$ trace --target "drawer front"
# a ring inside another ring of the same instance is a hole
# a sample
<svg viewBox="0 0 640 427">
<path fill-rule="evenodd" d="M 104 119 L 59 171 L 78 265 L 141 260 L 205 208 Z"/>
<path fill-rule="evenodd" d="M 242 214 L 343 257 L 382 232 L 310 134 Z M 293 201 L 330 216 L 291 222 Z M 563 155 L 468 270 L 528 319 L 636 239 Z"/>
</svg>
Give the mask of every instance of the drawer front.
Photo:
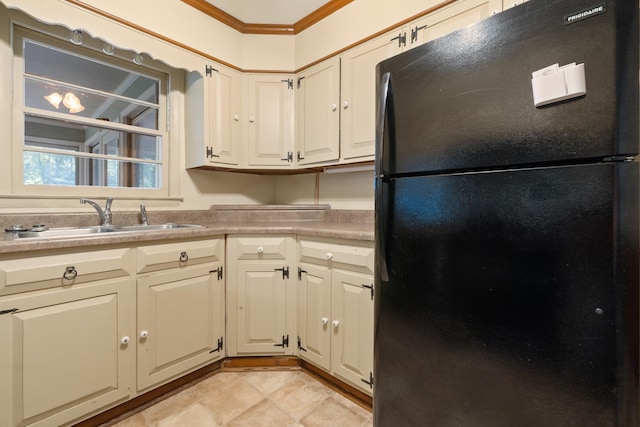
<svg viewBox="0 0 640 427">
<path fill-rule="evenodd" d="M 137 273 L 143 273 L 173 268 L 185 267 L 210 262 L 221 262 L 224 258 L 224 238 L 206 240 L 192 241 L 143 246 L 137 248 Z"/>
<path fill-rule="evenodd" d="M 372 243 L 366 242 L 361 245 L 353 242 L 346 242 L 323 240 L 310 240 L 302 238 L 299 241 L 299 251 L 300 261 L 336 267 L 354 267 L 359 271 L 374 272 L 374 249 Z"/>
<path fill-rule="evenodd" d="M 261 259 L 268 260 L 285 260 L 287 256 L 287 240 L 291 237 L 277 236 L 269 236 L 263 235 L 261 236 L 240 236 L 231 238 L 233 249 L 233 254 L 236 260 L 257 260 Z"/>
<path fill-rule="evenodd" d="M 42 289 L 59 286 L 69 286 L 94 281 L 131 275 L 135 272 L 132 252 L 130 248 L 115 249 L 30 257 L 26 258 L 0 260 L 0 295 L 3 295 Z"/>
</svg>

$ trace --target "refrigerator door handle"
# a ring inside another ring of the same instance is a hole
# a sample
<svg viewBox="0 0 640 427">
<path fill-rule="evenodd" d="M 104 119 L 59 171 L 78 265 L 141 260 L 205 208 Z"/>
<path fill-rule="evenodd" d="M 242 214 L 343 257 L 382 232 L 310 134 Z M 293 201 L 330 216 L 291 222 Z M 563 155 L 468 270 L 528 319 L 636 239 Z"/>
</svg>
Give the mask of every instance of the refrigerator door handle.
<svg viewBox="0 0 640 427">
<path fill-rule="evenodd" d="M 376 203 L 375 207 L 376 225 L 375 235 L 376 247 L 379 263 L 377 266 L 379 270 L 379 276 L 382 281 L 389 281 L 388 275 L 386 257 L 386 228 L 385 224 L 383 196 L 384 196 L 383 187 L 382 164 L 384 140 L 384 130 L 390 80 L 390 73 L 386 72 L 382 77 L 379 90 L 379 94 L 377 110 L 376 133 L 375 170 L 375 197 Z"/>
<path fill-rule="evenodd" d="M 380 176 L 382 172 L 382 162 L 384 146 L 384 139 L 385 121 L 387 105 L 388 94 L 390 82 L 390 73 L 388 72 L 382 76 L 379 89 L 377 110 L 376 131 L 375 162 L 375 175 Z"/>
</svg>

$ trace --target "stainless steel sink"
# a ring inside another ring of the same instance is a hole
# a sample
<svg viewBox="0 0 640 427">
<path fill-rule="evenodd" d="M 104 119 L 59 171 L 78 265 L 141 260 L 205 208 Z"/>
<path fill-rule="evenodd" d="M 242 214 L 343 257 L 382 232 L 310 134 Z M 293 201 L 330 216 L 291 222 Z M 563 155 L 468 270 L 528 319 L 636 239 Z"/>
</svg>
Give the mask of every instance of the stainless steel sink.
<svg viewBox="0 0 640 427">
<path fill-rule="evenodd" d="M 7 231 L 5 234 L 5 240 L 25 239 L 61 238 L 70 237 L 80 237 L 92 235 L 105 234 L 143 232 L 196 228 L 202 228 L 202 226 L 191 224 L 187 224 L 168 223 L 166 224 L 136 225 L 117 225 L 101 226 L 79 227 L 52 228 L 39 231 L 28 230 L 22 231 Z"/>
</svg>

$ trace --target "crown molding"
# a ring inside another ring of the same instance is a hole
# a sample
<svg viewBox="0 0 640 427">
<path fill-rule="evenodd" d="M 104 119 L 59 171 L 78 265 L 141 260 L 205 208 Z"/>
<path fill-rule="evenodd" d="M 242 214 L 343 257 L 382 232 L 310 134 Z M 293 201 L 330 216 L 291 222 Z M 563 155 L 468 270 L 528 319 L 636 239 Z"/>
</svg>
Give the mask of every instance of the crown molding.
<svg viewBox="0 0 640 427">
<path fill-rule="evenodd" d="M 216 7 L 204 0 L 181 0 L 181 1 L 226 25 L 244 34 L 295 35 L 330 15 L 341 8 L 354 0 L 332 0 L 292 25 L 278 24 L 245 23 Z"/>
</svg>

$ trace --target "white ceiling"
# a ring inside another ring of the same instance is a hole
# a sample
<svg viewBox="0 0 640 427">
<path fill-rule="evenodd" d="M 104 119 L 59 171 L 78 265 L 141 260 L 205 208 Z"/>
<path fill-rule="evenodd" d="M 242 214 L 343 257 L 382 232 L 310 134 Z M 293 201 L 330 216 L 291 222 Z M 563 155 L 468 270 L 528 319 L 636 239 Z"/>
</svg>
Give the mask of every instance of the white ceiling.
<svg viewBox="0 0 640 427">
<path fill-rule="evenodd" d="M 330 1 L 328 0 L 205 0 L 209 3 L 245 23 L 276 24 L 292 25 L 304 17 L 310 14 Z"/>
</svg>

